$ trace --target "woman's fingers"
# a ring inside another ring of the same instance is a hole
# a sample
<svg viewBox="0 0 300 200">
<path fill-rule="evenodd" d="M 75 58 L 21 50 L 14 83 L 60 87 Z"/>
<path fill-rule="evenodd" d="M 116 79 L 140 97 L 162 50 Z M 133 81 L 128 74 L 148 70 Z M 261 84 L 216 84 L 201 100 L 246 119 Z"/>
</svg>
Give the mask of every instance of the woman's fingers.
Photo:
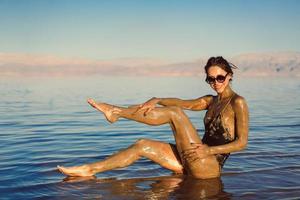
<svg viewBox="0 0 300 200">
<path fill-rule="evenodd" d="M 142 104 L 143 105 L 140 105 L 136 111 L 133 113 L 136 113 L 145 109 L 147 108 Z"/>
<path fill-rule="evenodd" d="M 139 105 L 133 114 L 134 114 L 142 110 L 145 110 L 144 115 L 145 116 L 153 109 L 154 109 L 157 102 L 156 103 L 155 98 L 151 98 L 151 99 L 142 104 Z"/>
<path fill-rule="evenodd" d="M 183 159 L 189 162 L 194 162 L 195 160 L 204 158 L 208 156 L 209 155 L 198 152 L 192 152 L 194 153 L 187 154 L 183 156 Z"/>
<path fill-rule="evenodd" d="M 198 160 L 200 160 L 200 158 L 199 157 L 195 157 L 195 158 L 189 160 L 190 163 L 192 163 Z"/>
<path fill-rule="evenodd" d="M 183 155 L 183 159 L 189 163 L 195 162 L 195 161 L 200 159 L 202 157 L 198 157 L 200 156 L 195 152 L 191 152 L 193 153 L 187 154 L 184 156 Z"/>
<path fill-rule="evenodd" d="M 207 146 L 203 144 L 195 144 L 191 146 L 195 146 L 193 147 L 192 147 L 183 151 L 182 153 L 183 159 L 187 160 L 189 162 L 194 162 L 195 160 L 204 158 L 208 156 L 209 155 L 206 151 L 205 149 Z"/>
<path fill-rule="evenodd" d="M 192 147 L 187 149 L 186 149 L 182 151 L 182 154 L 188 153 L 196 150 L 198 147 Z"/>
<path fill-rule="evenodd" d="M 137 106 L 137 109 L 132 113 L 134 114 L 138 112 L 143 109 L 144 104 L 141 104 Z"/>
<path fill-rule="evenodd" d="M 144 116 L 146 116 L 150 111 L 154 109 L 154 107 L 152 105 L 142 104 L 140 105 L 139 105 L 135 112 L 132 114 L 134 114 L 140 111 L 145 110 L 144 112 Z"/>
<path fill-rule="evenodd" d="M 151 107 L 149 107 L 149 109 L 148 107 L 144 113 L 144 117 L 145 116 L 152 110 L 154 109 Z"/>
<path fill-rule="evenodd" d="M 204 148 L 205 144 L 199 143 L 191 143 L 191 146 L 195 148 Z"/>
<path fill-rule="evenodd" d="M 195 151 L 194 149 L 193 151 L 185 152 L 186 153 L 182 154 L 183 158 L 187 158 L 195 156 L 197 156 L 196 152 Z"/>
</svg>

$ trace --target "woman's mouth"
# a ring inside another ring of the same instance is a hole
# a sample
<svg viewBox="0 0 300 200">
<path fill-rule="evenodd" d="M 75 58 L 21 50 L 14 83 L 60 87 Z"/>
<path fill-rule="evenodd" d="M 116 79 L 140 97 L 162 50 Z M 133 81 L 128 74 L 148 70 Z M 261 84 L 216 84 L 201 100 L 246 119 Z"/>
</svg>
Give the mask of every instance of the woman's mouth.
<svg viewBox="0 0 300 200">
<path fill-rule="evenodd" d="M 215 88 L 217 90 L 221 88 L 218 86 L 214 86 L 214 90 Z"/>
</svg>

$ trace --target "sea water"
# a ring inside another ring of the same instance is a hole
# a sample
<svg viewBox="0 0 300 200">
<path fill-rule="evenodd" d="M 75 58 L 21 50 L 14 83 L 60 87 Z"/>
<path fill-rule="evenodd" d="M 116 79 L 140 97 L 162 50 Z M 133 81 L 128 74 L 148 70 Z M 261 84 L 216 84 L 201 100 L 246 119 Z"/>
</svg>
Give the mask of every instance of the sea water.
<svg viewBox="0 0 300 200">
<path fill-rule="evenodd" d="M 94 77 L 52 78 L 47 77 L 33 78 L 1 78 L 0 85 L 0 199 L 156 199 L 300 199 L 300 78 L 236 78 L 232 84 L 233 89 L 247 100 L 250 112 L 250 120 L 249 141 L 246 149 L 232 154 L 225 164 L 221 179 L 197 180 L 177 175 L 146 159 L 141 159 L 129 167 L 101 173 L 94 179 L 68 179 L 56 170 L 57 165 L 70 166 L 99 161 L 116 152 L 127 147 L 140 138 L 147 138 L 174 144 L 172 132 L 168 125 L 150 126 L 123 119 L 113 124 L 108 123 L 104 116 L 86 103 L 86 99 L 91 97 L 99 101 L 125 106 L 142 103 L 152 97 L 176 97 L 184 99 L 190 99 L 214 93 L 204 81 L 202 77 L 110 77 L 92 76 Z M 185 111 L 202 137 L 204 131 L 203 118 L 205 111 L 197 112 Z"/>
</svg>

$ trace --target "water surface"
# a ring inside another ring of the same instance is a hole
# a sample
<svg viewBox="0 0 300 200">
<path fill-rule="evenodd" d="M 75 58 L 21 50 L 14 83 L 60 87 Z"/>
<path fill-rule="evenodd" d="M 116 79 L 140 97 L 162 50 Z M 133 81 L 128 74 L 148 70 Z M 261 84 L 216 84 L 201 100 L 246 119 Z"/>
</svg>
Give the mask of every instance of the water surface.
<svg viewBox="0 0 300 200">
<path fill-rule="evenodd" d="M 246 78 L 234 80 L 232 87 L 238 93 L 246 98 L 250 108 L 250 126 L 249 141 L 247 149 L 241 152 L 233 153 L 226 163 L 221 178 L 203 181 L 174 175 L 169 171 L 145 159 L 140 160 L 130 167 L 97 174 L 97 178 L 92 180 L 67 179 L 55 169 L 57 165 L 64 165 L 69 166 L 98 161 L 117 151 L 130 145 L 140 138 L 146 138 L 175 143 L 169 125 L 157 126 L 149 126 L 123 119 L 114 124 L 109 124 L 101 114 L 97 112 L 86 103 L 87 97 L 92 97 L 98 100 L 124 106 L 143 102 L 154 96 L 163 97 L 195 98 L 213 92 L 201 78 L 153 78 L 123 77 L 91 77 L 87 78 L 50 78 L 0 79 L 0 137 L 1 143 L 0 158 L 0 199 L 33 199 L 37 198 L 62 199 L 73 199 L 77 197 L 88 199 L 198 199 L 206 198 L 211 199 L 296 199 L 300 197 L 300 135 L 300 80 L 295 78 L 268 79 L 264 78 Z M 204 112 L 192 112 L 187 112 L 202 137 L 203 131 L 203 120 Z"/>
</svg>

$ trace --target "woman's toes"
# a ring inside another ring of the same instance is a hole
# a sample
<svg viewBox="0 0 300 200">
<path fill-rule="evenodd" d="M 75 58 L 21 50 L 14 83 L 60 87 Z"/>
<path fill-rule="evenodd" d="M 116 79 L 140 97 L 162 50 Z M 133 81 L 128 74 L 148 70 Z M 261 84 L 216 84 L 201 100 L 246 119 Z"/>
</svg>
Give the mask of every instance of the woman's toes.
<svg viewBox="0 0 300 200">
<path fill-rule="evenodd" d="M 69 171 L 64 167 L 58 165 L 57 168 L 60 172 L 66 175 L 70 175 L 66 172 Z"/>
<path fill-rule="evenodd" d="M 90 105 L 95 106 L 96 102 L 92 99 L 90 97 L 87 101 Z"/>
</svg>

